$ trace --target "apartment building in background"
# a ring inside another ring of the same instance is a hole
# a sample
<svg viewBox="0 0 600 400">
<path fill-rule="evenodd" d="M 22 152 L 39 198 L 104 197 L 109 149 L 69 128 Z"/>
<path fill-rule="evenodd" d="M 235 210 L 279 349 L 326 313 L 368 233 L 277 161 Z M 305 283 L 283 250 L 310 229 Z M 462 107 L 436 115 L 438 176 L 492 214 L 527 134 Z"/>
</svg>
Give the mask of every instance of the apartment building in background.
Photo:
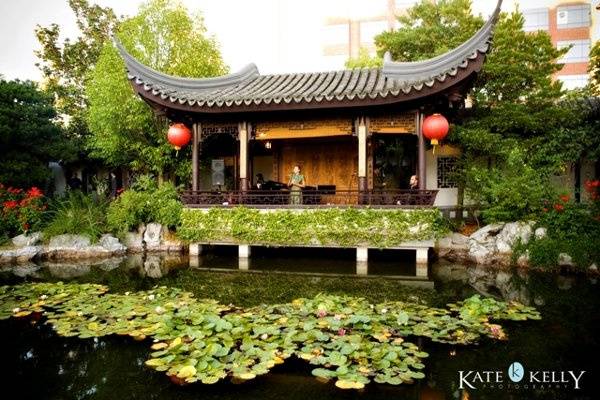
<svg viewBox="0 0 600 400">
<path fill-rule="evenodd" d="M 600 0 L 507 0 L 503 6 L 503 11 L 511 11 L 517 8 L 523 13 L 525 20 L 524 30 L 530 32 L 541 30 L 547 31 L 551 36 L 553 44 L 558 48 L 571 48 L 559 61 L 565 66 L 556 76 L 568 90 L 584 86 L 588 83 L 589 52 L 594 42 L 600 38 Z M 341 69 L 348 58 L 358 56 L 360 49 L 364 48 L 371 54 L 375 54 L 374 38 L 381 32 L 398 27 L 397 17 L 420 0 L 372 0 L 359 2 L 350 0 L 350 6 L 345 9 L 344 15 L 326 17 L 323 29 L 322 44 L 324 63 L 329 69 Z M 496 2 L 473 0 L 473 11 L 486 16 L 492 12 Z"/>
</svg>

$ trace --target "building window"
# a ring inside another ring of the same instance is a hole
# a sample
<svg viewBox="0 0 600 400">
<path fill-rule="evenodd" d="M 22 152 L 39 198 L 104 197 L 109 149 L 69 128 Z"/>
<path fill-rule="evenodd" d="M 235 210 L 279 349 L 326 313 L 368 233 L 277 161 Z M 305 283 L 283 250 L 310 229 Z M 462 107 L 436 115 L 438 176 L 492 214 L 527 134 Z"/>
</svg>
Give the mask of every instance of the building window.
<svg viewBox="0 0 600 400">
<path fill-rule="evenodd" d="M 564 89 L 571 90 L 584 87 L 588 84 L 588 75 L 562 75 L 557 77 L 562 83 Z"/>
<path fill-rule="evenodd" d="M 539 9 L 532 9 L 523 11 L 523 15 L 525 20 L 523 28 L 524 31 L 529 32 L 541 30 L 549 30 L 549 10 L 546 8 L 541 8 Z"/>
<path fill-rule="evenodd" d="M 559 29 L 585 27 L 589 27 L 591 22 L 591 11 L 590 4 L 581 4 L 583 5 L 562 6 L 557 8 L 557 25 Z"/>
<path fill-rule="evenodd" d="M 589 62 L 589 56 L 591 43 L 590 40 L 573 40 L 571 41 L 557 41 L 557 48 L 559 49 L 570 48 L 568 52 L 557 62 L 561 63 L 568 63 Z"/>
<path fill-rule="evenodd" d="M 437 157 L 437 187 L 441 189 L 444 188 L 453 188 L 457 187 L 457 186 L 454 180 L 454 173 L 456 169 L 457 159 L 456 157 Z"/>
</svg>

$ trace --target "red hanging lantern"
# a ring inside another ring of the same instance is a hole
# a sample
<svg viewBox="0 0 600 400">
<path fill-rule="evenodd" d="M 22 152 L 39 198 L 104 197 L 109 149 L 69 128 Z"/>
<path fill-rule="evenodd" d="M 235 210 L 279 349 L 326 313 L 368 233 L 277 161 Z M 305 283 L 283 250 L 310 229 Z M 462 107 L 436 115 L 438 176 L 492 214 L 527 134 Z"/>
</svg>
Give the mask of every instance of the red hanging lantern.
<svg viewBox="0 0 600 400">
<path fill-rule="evenodd" d="M 186 146 L 190 141 L 192 136 L 190 129 L 181 123 L 175 123 L 170 126 L 168 131 L 167 138 L 170 144 L 172 144 L 176 150 L 180 150 L 181 148 Z"/>
<path fill-rule="evenodd" d="M 433 114 L 425 119 L 423 123 L 422 130 L 423 134 L 426 138 L 430 140 L 432 145 L 435 146 L 439 145 L 439 142 L 444 139 L 447 135 L 449 131 L 449 124 L 447 120 L 443 115 L 439 114 Z"/>
</svg>

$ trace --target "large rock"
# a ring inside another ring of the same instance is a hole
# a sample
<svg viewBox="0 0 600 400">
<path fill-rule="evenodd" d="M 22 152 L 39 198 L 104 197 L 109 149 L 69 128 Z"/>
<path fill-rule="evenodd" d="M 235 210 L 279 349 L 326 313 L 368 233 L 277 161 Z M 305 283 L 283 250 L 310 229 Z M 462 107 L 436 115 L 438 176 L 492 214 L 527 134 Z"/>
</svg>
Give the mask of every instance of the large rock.
<svg viewBox="0 0 600 400">
<path fill-rule="evenodd" d="M 136 232 L 126 232 L 124 239 L 124 244 L 129 252 L 135 253 L 144 251 L 144 233 L 146 229 L 145 225 L 141 224 Z"/>
<path fill-rule="evenodd" d="M 444 258 L 451 261 L 462 261 L 468 258 L 469 247 L 468 242 L 468 237 L 465 236 L 459 233 L 451 233 L 451 234 L 437 241 L 437 250 L 439 258 Z"/>
<path fill-rule="evenodd" d="M 119 239 L 109 234 L 104 234 L 106 235 L 102 235 L 99 241 L 99 245 L 101 246 L 115 255 L 119 254 L 123 254 L 128 249 L 124 245 L 120 243 Z"/>
<path fill-rule="evenodd" d="M 163 229 L 162 225 L 157 223 L 149 223 L 146 227 L 143 237 L 144 244 L 147 250 L 160 250 L 161 236 Z"/>
<path fill-rule="evenodd" d="M 80 249 L 84 249 L 88 248 L 91 244 L 90 237 L 83 235 L 66 234 L 57 236 L 51 238 L 48 246 L 48 250 L 52 251 L 65 249 L 70 251 Z"/>
<path fill-rule="evenodd" d="M 160 250 L 165 251 L 171 253 L 180 253 L 185 251 L 186 247 L 184 243 L 171 232 L 165 228 L 161 235 L 161 239 Z"/>
<path fill-rule="evenodd" d="M 62 235 L 51 238 L 48 246 L 42 253 L 43 258 L 51 260 L 87 259 L 102 258 L 123 254 L 127 249 L 117 239 L 110 235 L 103 235 L 99 243 L 92 245 L 89 237 L 82 235 Z"/>
<path fill-rule="evenodd" d="M 513 248 L 519 241 L 524 244 L 528 243 L 531 237 L 532 233 L 533 222 L 514 222 L 506 224 L 496 237 L 496 248 L 499 253 L 503 254 L 507 254 L 511 253 Z"/>
<path fill-rule="evenodd" d="M 486 244 L 490 242 L 503 228 L 504 224 L 500 223 L 498 224 L 491 224 L 484 227 L 478 230 L 472 234 L 469 238 L 481 244 Z"/>
<path fill-rule="evenodd" d="M 17 249 L 15 252 L 16 263 L 26 263 L 33 260 L 41 253 L 42 247 L 40 246 L 28 246 Z"/>
<path fill-rule="evenodd" d="M 34 232 L 28 235 L 26 234 L 22 234 L 12 238 L 12 242 L 15 247 L 19 247 L 34 246 L 38 244 L 42 241 L 43 237 L 42 232 Z"/>
<path fill-rule="evenodd" d="M 547 234 L 547 229 L 543 227 L 540 227 L 536 229 L 534 235 L 535 233 L 535 238 L 538 240 L 545 238 Z"/>
<path fill-rule="evenodd" d="M 477 264 L 486 265 L 493 263 L 495 260 L 495 255 L 493 251 L 487 246 L 481 244 L 476 241 L 471 241 L 469 247 L 468 256 L 470 261 Z"/>
<path fill-rule="evenodd" d="M 28 263 L 37 258 L 41 254 L 42 250 L 42 246 L 27 246 L 14 249 L 0 250 L 0 264 L 23 264 Z"/>
<path fill-rule="evenodd" d="M 571 256 L 565 253 L 560 253 L 558 259 L 558 264 L 559 266 L 568 267 L 574 267 L 575 265 L 573 261 Z"/>
</svg>

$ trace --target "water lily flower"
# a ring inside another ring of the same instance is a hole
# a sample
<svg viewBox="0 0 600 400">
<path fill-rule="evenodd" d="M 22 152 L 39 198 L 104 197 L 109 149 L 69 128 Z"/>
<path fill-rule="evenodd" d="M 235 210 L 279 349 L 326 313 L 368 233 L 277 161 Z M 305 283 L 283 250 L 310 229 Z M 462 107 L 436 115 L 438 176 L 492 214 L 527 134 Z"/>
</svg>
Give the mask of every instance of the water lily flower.
<svg viewBox="0 0 600 400">
<path fill-rule="evenodd" d="M 162 307 L 161 306 L 157 306 L 155 309 L 155 311 L 157 314 L 161 314 L 165 312 L 165 309 Z"/>
<path fill-rule="evenodd" d="M 322 318 L 326 316 L 327 316 L 327 311 L 325 310 L 320 310 L 322 309 L 318 310 L 316 314 L 318 318 Z"/>
<path fill-rule="evenodd" d="M 266 340 L 268 338 L 268 334 L 264 333 L 260 336 L 261 341 L 262 340 Z"/>
<path fill-rule="evenodd" d="M 42 300 L 44 300 L 48 298 L 48 296 L 46 295 L 41 295 L 40 298 Z"/>
<path fill-rule="evenodd" d="M 147 296 L 148 300 L 153 300 L 155 299 L 155 295 L 153 294 Z"/>
<path fill-rule="evenodd" d="M 335 320 L 340 321 L 342 319 L 342 315 L 338 314 L 337 314 L 333 317 L 334 319 Z"/>
<path fill-rule="evenodd" d="M 389 311 L 388 310 L 387 308 L 383 308 L 382 310 L 381 308 L 381 313 L 384 314 L 385 314 Z"/>
<path fill-rule="evenodd" d="M 337 333 L 338 333 L 338 336 L 345 336 L 346 332 L 347 333 L 346 329 L 342 328 L 340 328 Z"/>
<path fill-rule="evenodd" d="M 14 313 L 18 313 L 21 309 L 18 307 L 16 308 L 15 308 L 11 311 Z"/>
</svg>

